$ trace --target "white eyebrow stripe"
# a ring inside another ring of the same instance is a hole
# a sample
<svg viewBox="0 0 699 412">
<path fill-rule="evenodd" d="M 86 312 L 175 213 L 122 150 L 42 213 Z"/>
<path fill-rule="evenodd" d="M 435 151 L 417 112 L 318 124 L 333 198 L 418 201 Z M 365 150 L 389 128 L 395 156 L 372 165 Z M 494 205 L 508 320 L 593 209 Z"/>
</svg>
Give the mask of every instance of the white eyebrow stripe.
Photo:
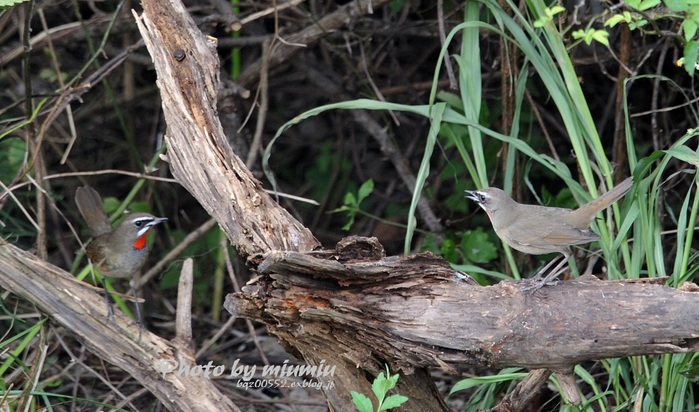
<svg viewBox="0 0 699 412">
<path fill-rule="evenodd" d="M 153 222 L 155 222 L 155 219 L 150 217 L 141 217 L 139 218 L 133 219 L 132 223 L 142 222 L 146 222 L 144 226 L 137 231 L 137 237 L 139 238 L 149 231 L 153 226 Z"/>
<path fill-rule="evenodd" d="M 140 218 L 133 219 L 132 222 L 136 222 L 147 221 L 151 221 L 155 220 L 154 218 L 150 217 L 138 217 Z"/>
</svg>

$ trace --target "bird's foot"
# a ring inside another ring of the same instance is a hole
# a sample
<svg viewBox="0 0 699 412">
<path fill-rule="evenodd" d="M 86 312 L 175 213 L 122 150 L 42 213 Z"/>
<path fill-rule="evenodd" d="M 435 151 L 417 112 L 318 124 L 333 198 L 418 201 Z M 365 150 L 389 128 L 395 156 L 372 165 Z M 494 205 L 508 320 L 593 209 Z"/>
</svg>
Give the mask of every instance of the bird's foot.
<svg viewBox="0 0 699 412">
<path fill-rule="evenodd" d="M 140 343 L 143 330 L 145 329 L 143 324 L 141 321 L 137 321 L 138 331 L 138 336 L 137 343 Z"/>
<path fill-rule="evenodd" d="M 552 286 L 558 283 L 557 277 L 566 270 L 565 265 L 567 261 L 567 256 L 564 255 L 563 258 L 556 267 L 551 270 L 545 277 L 543 275 L 555 261 L 555 259 L 548 264 L 533 277 L 527 280 L 533 284 L 527 286 L 522 290 L 525 292 L 533 292 L 540 289 L 545 286 Z"/>
<path fill-rule="evenodd" d="M 114 315 L 115 317 L 114 312 L 113 303 L 107 290 L 104 291 L 105 295 L 105 300 L 107 308 L 107 324 L 109 324 L 113 322 L 115 322 Z"/>
<path fill-rule="evenodd" d="M 532 293 L 546 286 L 553 286 L 559 283 L 561 281 L 554 279 L 548 279 L 548 277 L 540 280 L 540 276 L 529 279 L 522 281 L 530 284 L 522 288 L 522 291 L 528 293 Z"/>
</svg>

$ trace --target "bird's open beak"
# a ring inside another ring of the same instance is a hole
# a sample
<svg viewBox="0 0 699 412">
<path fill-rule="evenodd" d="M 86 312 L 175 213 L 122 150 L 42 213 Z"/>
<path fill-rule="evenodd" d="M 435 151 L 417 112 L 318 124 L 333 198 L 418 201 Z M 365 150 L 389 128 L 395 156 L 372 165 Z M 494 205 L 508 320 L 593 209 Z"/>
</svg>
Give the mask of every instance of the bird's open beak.
<svg viewBox="0 0 699 412">
<path fill-rule="evenodd" d="M 154 217 L 153 220 L 147 223 L 146 227 L 149 229 L 159 224 L 168 220 L 168 218 L 158 217 Z"/>
<path fill-rule="evenodd" d="M 479 204 L 481 203 L 481 202 L 476 191 L 472 191 L 466 190 L 468 200 L 469 199 L 475 201 Z"/>
</svg>

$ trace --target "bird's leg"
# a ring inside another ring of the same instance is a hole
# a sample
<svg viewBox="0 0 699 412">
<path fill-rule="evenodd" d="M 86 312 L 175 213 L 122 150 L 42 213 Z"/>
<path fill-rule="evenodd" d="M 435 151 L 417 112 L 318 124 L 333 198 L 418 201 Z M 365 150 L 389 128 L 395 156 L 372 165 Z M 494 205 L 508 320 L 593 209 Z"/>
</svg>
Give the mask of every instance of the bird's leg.
<svg viewBox="0 0 699 412">
<path fill-rule="evenodd" d="M 102 285 L 104 290 L 105 300 L 107 307 L 108 312 L 107 317 L 107 323 L 108 323 L 113 320 L 114 315 L 113 304 L 111 297 L 107 288 L 106 282 L 104 277 L 100 277 Z"/>
<path fill-rule="evenodd" d="M 561 256 L 557 256 L 548 263 L 532 277 L 531 276 L 530 280 L 537 280 L 541 278 L 548 270 L 554 263 L 556 263 Z M 563 258 L 563 262 L 567 262 L 567 258 L 563 255 L 562 255 L 564 259 Z M 560 261 L 559 264 L 560 266 Z"/>
<path fill-rule="evenodd" d="M 559 281 L 553 280 L 567 269 L 563 266 L 568 262 L 568 257 L 564 257 L 564 259 L 552 270 L 550 272 L 541 282 L 541 286 L 548 284 L 552 284 Z"/>
<path fill-rule="evenodd" d="M 131 287 L 135 305 L 137 321 L 139 332 L 138 338 L 138 342 L 140 342 L 141 338 L 142 331 L 144 326 L 138 298 L 135 279 L 132 278 L 129 283 Z"/>
<path fill-rule="evenodd" d="M 567 262 L 572 253 L 563 253 L 563 258 L 542 280 L 538 280 L 543 272 L 557 260 L 554 259 L 548 264 L 533 278 L 531 280 L 535 282 L 535 283 L 522 289 L 524 291 L 535 291 L 547 285 L 552 285 L 558 282 L 558 281 L 553 280 L 565 270 L 564 266 Z"/>
</svg>

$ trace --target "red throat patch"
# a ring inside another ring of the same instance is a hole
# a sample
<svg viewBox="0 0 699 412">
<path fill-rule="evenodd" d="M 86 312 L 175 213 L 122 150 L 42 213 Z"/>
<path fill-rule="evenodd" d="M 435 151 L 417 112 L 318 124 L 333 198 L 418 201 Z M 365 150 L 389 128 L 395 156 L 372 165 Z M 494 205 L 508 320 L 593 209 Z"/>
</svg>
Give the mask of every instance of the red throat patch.
<svg viewBox="0 0 699 412">
<path fill-rule="evenodd" d="M 133 245 L 134 249 L 139 250 L 140 250 L 146 247 L 147 232 L 144 234 L 135 241 Z"/>
</svg>

